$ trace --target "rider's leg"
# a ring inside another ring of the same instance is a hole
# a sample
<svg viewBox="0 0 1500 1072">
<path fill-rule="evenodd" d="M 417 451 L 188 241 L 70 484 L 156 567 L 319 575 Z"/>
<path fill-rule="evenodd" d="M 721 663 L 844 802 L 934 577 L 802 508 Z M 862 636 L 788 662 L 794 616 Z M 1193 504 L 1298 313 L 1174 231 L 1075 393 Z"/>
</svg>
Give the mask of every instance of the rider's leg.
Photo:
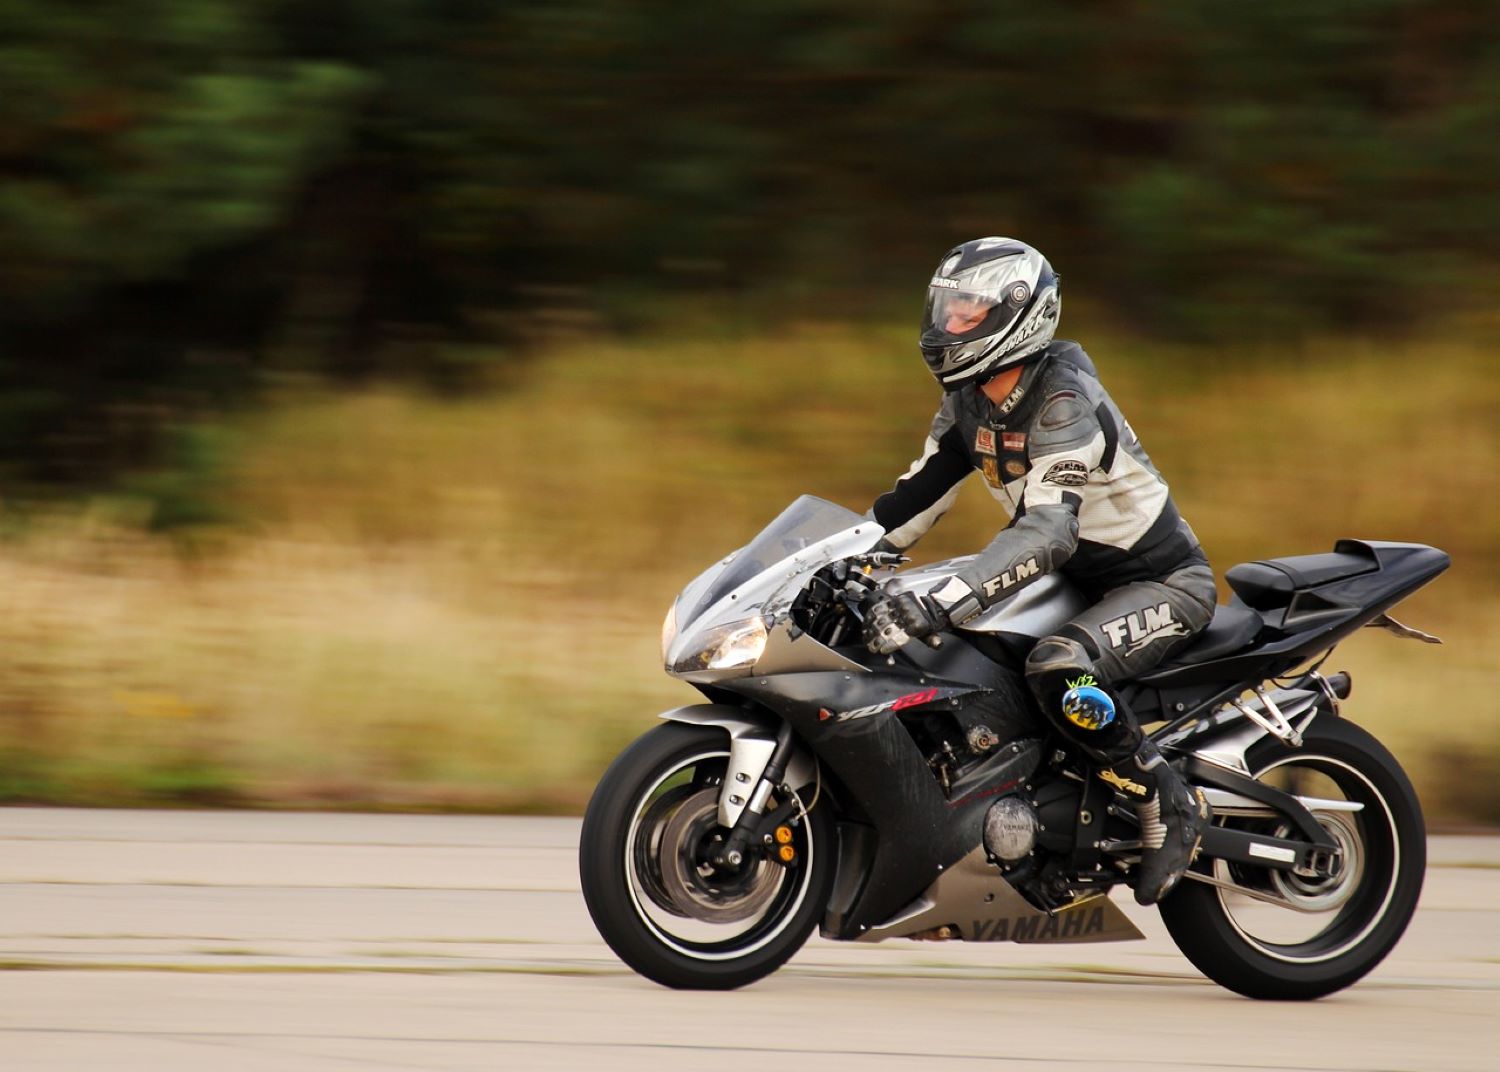
<svg viewBox="0 0 1500 1072">
<path fill-rule="evenodd" d="M 1100 767 L 1099 775 L 1134 800 L 1142 831 L 1142 861 L 1136 875 L 1136 898 L 1143 904 L 1154 903 L 1170 891 L 1190 863 L 1210 813 L 1201 793 L 1189 788 L 1142 733 L 1137 718 L 1109 684 L 1150 668 L 1205 627 L 1212 614 L 1212 575 L 1205 565 L 1185 569 L 1164 580 L 1188 583 L 1138 582 L 1110 592 L 1103 600 L 1037 644 L 1026 662 L 1026 678 L 1044 714 L 1059 733 L 1074 743 Z"/>
</svg>

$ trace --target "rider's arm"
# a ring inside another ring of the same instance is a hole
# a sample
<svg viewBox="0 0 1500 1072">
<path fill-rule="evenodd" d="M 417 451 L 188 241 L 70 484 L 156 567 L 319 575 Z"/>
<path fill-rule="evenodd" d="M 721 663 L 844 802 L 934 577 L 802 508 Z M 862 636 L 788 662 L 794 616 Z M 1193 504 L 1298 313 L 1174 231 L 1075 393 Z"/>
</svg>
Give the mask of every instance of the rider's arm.
<svg viewBox="0 0 1500 1072">
<path fill-rule="evenodd" d="M 940 412 L 925 443 L 923 453 L 897 481 L 894 488 L 877 499 L 869 515 L 886 530 L 885 542 L 892 550 L 904 550 L 919 540 L 953 504 L 962 482 L 973 469 L 959 429 Z"/>
<path fill-rule="evenodd" d="M 1064 564 L 1077 548 L 1083 489 L 1105 454 L 1105 438 L 1097 418 L 1080 394 L 1062 390 L 1045 401 L 1030 435 L 1031 465 L 1014 519 L 971 564 L 929 594 L 945 609 L 954 625 L 963 622 Z"/>
</svg>

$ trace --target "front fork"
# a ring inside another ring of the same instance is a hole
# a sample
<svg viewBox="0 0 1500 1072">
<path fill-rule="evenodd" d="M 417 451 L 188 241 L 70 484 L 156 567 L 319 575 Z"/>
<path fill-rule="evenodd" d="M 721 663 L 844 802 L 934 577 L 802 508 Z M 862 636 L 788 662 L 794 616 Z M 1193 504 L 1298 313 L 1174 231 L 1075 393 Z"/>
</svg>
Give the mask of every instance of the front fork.
<svg viewBox="0 0 1500 1072">
<path fill-rule="evenodd" d="M 711 857 L 713 864 L 723 867 L 738 868 L 743 861 L 745 849 L 762 836 L 762 827 L 774 827 L 784 811 L 788 815 L 796 799 L 789 797 L 773 814 L 777 821 L 765 822 L 764 810 L 771 793 L 782 784 L 795 747 L 795 740 L 790 724 L 782 723 L 772 751 L 758 778 L 746 771 L 734 771 L 732 783 L 727 771 L 724 791 L 731 791 L 731 802 L 745 801 L 728 837 Z M 733 792 L 733 788 L 754 784 L 747 798 Z M 724 809 L 721 795 L 721 815 Z"/>
<path fill-rule="evenodd" d="M 730 835 L 713 851 L 711 862 L 720 867 L 739 868 L 748 849 L 798 809 L 795 797 L 786 800 L 770 814 L 764 813 L 767 800 L 781 785 L 804 786 L 817 776 L 816 762 L 799 747 L 790 725 L 779 719 L 723 704 L 698 704 L 662 713 L 661 718 L 693 725 L 714 725 L 730 734 L 730 754 L 719 798 L 719 824 L 730 829 Z"/>
</svg>

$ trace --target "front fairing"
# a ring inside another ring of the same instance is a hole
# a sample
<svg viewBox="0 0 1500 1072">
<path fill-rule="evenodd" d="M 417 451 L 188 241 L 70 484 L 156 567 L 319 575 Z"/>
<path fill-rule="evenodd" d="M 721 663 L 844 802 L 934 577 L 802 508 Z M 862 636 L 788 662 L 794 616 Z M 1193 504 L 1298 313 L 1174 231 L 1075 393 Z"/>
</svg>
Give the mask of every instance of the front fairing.
<svg viewBox="0 0 1500 1072">
<path fill-rule="evenodd" d="M 787 611 L 811 573 L 836 560 L 870 551 L 885 533 L 879 524 L 827 501 L 803 495 L 747 545 L 699 575 L 680 594 L 674 606 L 677 633 L 664 651 L 667 673 L 693 682 L 706 683 L 749 675 L 768 653 L 785 653 Z M 748 662 L 730 666 L 710 666 L 695 658 L 718 636 L 759 619 L 767 633 L 760 657 Z"/>
</svg>

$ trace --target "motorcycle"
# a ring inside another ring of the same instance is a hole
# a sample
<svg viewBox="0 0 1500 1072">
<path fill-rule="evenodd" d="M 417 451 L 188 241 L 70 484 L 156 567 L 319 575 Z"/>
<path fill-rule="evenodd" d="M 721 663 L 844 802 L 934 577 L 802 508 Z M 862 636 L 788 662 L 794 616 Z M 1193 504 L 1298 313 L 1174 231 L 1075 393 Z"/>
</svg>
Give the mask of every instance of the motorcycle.
<svg viewBox="0 0 1500 1072">
<path fill-rule="evenodd" d="M 1064 740 L 1048 732 L 1020 672 L 1028 649 L 1087 605 L 1064 575 L 1046 575 L 930 645 L 913 641 L 891 656 L 872 655 L 861 642 L 862 610 L 874 589 L 929 591 L 970 560 L 962 557 L 895 574 L 903 558 L 875 550 L 884 532 L 875 522 L 822 499 L 802 496 L 749 543 L 690 582 L 663 622 L 662 650 L 667 673 L 694 685 L 707 701 L 672 710 L 614 759 L 589 802 L 580 839 L 580 875 L 588 910 L 606 943 L 633 970 L 669 988 L 730 989 L 754 982 L 781 967 L 819 926 L 826 939 L 867 943 L 894 938 L 1032 943 L 1104 942 L 1144 937 L 1108 894 L 1130 883 L 1141 856 L 1135 809 Z M 1396 759 L 1369 733 L 1341 716 L 1351 677 L 1319 670 L 1335 645 L 1365 625 L 1436 644 L 1438 639 L 1394 621 L 1387 609 L 1447 569 L 1449 556 L 1425 545 L 1342 539 L 1330 552 L 1236 565 L 1225 575 L 1234 595 L 1193 642 L 1135 680 L 1115 684 L 1174 768 L 1208 796 L 1215 817 L 1185 878 L 1157 907 L 1177 947 L 1210 979 L 1249 998 L 1313 999 L 1351 985 L 1379 964 L 1400 938 L 1416 907 L 1425 871 L 1425 829 L 1419 801 Z M 1120 628 L 1148 634 L 1151 622 L 1126 620 Z"/>
</svg>

